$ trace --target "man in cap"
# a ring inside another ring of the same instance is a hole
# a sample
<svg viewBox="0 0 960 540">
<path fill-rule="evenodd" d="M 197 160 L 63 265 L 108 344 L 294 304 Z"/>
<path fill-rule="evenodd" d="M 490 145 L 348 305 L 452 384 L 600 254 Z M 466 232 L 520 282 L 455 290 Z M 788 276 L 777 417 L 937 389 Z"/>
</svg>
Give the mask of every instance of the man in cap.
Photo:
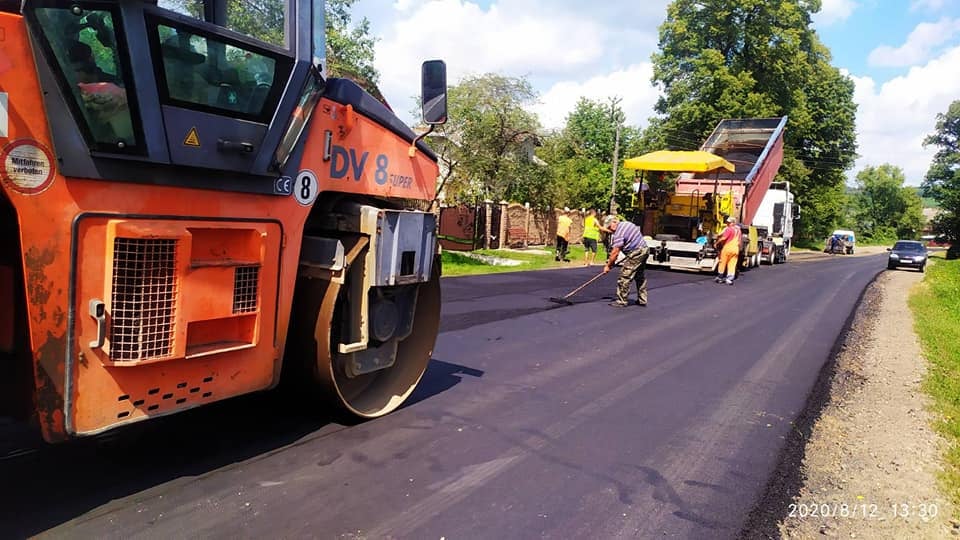
<svg viewBox="0 0 960 540">
<path fill-rule="evenodd" d="M 714 247 L 720 251 L 718 269 L 718 274 L 714 281 L 717 283 L 725 283 L 733 286 L 737 265 L 741 242 L 742 233 L 734 217 L 731 216 L 726 219 L 727 226 L 715 242 Z"/>
<path fill-rule="evenodd" d="M 608 273 L 617 260 L 618 256 L 621 252 L 625 255 L 617 282 L 617 289 L 616 300 L 608 305 L 615 307 L 627 307 L 631 281 L 635 282 L 637 289 L 637 305 L 647 306 L 647 284 L 645 276 L 645 264 L 649 254 L 649 249 L 641 231 L 640 227 L 628 221 L 621 221 L 615 216 L 610 222 L 608 227 L 612 231 L 611 242 L 611 251 L 607 262 L 603 269 L 603 273 Z"/>
</svg>

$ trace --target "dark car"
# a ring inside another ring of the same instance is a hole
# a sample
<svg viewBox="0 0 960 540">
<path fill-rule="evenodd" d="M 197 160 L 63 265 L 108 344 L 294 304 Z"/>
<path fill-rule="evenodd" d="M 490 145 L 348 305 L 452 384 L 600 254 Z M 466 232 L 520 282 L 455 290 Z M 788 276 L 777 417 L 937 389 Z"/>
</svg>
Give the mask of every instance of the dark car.
<svg viewBox="0 0 960 540">
<path fill-rule="evenodd" d="M 886 250 L 890 252 L 888 259 L 887 268 L 892 270 L 902 266 L 907 266 L 917 268 L 920 272 L 924 272 L 928 256 L 926 248 L 922 242 L 916 241 L 901 240 L 896 242 L 893 247 Z"/>
</svg>

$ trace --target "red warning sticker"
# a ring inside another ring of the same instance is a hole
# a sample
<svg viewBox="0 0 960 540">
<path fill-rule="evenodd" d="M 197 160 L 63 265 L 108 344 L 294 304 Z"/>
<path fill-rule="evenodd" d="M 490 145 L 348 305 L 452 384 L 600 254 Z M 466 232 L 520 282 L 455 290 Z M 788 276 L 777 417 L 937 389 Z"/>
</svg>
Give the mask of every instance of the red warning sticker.
<svg viewBox="0 0 960 540">
<path fill-rule="evenodd" d="M 23 194 L 38 194 L 47 189 L 52 183 L 54 176 L 53 157 L 50 151 L 35 141 L 22 139 L 12 142 L 4 147 L 0 155 L 0 177 L 6 185 Z"/>
</svg>

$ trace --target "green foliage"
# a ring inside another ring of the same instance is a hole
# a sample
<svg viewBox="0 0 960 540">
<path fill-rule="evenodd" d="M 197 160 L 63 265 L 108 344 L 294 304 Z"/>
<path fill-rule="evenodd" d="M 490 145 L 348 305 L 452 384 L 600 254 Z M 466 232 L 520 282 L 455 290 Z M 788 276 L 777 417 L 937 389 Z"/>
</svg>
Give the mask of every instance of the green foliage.
<svg viewBox="0 0 960 540">
<path fill-rule="evenodd" d="M 278 46 L 284 46 L 284 2 L 275 0 L 232 0 L 227 3 L 227 19 L 228 27 L 234 30 Z"/>
<path fill-rule="evenodd" d="M 785 142 L 785 158 L 778 178 L 790 181 L 804 210 L 797 232 L 800 237 L 819 238 L 827 234 L 842 217 L 843 199 L 835 199 L 843 190 L 844 172 L 855 160 L 855 111 L 852 80 L 830 64 L 830 55 L 810 26 L 810 16 L 821 6 L 814 0 L 717 0 L 706 5 L 698 0 L 675 0 L 668 8 L 668 15 L 660 30 L 660 51 L 654 55 L 654 80 L 664 91 L 656 107 L 659 116 L 651 120 L 645 139 L 671 149 L 696 149 L 722 118 L 789 116 Z"/>
<path fill-rule="evenodd" d="M 370 35 L 370 21 L 364 17 L 351 29 L 351 20 L 350 9 L 356 0 L 326 0 L 325 6 L 326 16 L 325 22 L 326 28 L 327 71 L 330 76 L 348 78 L 356 82 L 380 101 L 385 101 L 379 90 L 379 73 L 374 66 L 376 38 Z"/>
<path fill-rule="evenodd" d="M 853 197 L 856 229 L 865 239 L 880 242 L 891 242 L 897 239 L 917 239 L 924 223 L 921 200 L 915 189 L 904 186 L 905 177 L 901 168 L 886 164 L 876 167 L 867 167 L 856 175 L 858 190 Z"/>
<path fill-rule="evenodd" d="M 638 149 L 639 129 L 623 125 L 625 114 L 616 100 L 604 103 L 581 97 L 574 109 L 567 117 L 564 128 L 546 137 L 539 155 L 549 164 L 558 187 L 558 205 L 574 208 L 592 208 L 605 211 L 609 208 L 613 175 L 612 169 L 616 144 L 617 126 L 620 126 L 620 133 L 618 162 Z M 620 206 L 625 207 L 629 203 L 632 183 L 630 171 L 624 170 L 619 164 L 614 196 Z"/>
<path fill-rule="evenodd" d="M 538 134 L 540 127 L 537 117 L 527 109 L 538 98 L 526 78 L 515 78 L 492 74 L 464 78 L 448 90 L 448 122 L 437 129 L 436 136 L 430 138 L 429 143 L 436 150 L 448 172 L 444 185 L 447 202 L 472 202 L 478 199 L 509 200 L 531 203 L 536 206 L 546 206 L 554 203 L 556 196 L 551 171 L 535 157 L 535 149 L 541 142 Z"/>
<path fill-rule="evenodd" d="M 925 139 L 924 146 L 934 145 L 938 148 L 922 185 L 924 194 L 934 199 L 942 210 L 933 223 L 935 232 L 946 237 L 950 242 L 957 243 L 960 238 L 960 99 L 950 104 L 948 111 L 937 115 L 936 132 Z"/>
<path fill-rule="evenodd" d="M 941 478 L 944 488 L 943 493 L 947 494 L 955 508 L 960 508 L 960 261 L 939 261 L 928 267 L 924 281 L 911 296 L 910 303 L 915 320 L 915 325 L 925 356 L 930 364 L 924 383 L 925 390 L 932 396 L 937 419 L 936 428 L 947 440 L 946 462 Z M 954 510 L 956 518 L 960 510 Z"/>
</svg>

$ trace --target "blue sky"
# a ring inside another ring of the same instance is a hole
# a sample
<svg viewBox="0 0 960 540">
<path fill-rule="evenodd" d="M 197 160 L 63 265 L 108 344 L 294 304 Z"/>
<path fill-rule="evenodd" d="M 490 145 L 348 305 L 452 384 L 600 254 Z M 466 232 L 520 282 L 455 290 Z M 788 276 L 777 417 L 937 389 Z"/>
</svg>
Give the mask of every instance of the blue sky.
<svg viewBox="0 0 960 540">
<path fill-rule="evenodd" d="M 530 78 L 541 98 L 533 108 L 546 128 L 560 127 L 579 96 L 600 100 L 620 96 L 629 124 L 645 127 L 658 93 L 650 84 L 650 55 L 656 49 L 657 29 L 663 20 L 668 0 L 617 1 L 531 0 L 358 0 L 354 7 L 354 18 L 368 17 L 373 35 L 378 36 L 376 64 L 381 74 L 381 89 L 396 111 L 413 124 L 413 98 L 419 90 L 419 64 L 426 58 L 444 58 L 448 65 L 450 85 L 464 75 L 491 72 Z M 945 111 L 951 101 L 960 99 L 960 0 L 823 0 L 823 9 L 814 17 L 814 27 L 833 54 L 834 64 L 850 75 L 857 85 L 859 158 L 851 176 L 866 166 L 888 162 L 904 168 L 909 185 L 920 184 L 934 150 L 921 148 L 922 138 L 933 130 L 936 114 Z"/>
</svg>

